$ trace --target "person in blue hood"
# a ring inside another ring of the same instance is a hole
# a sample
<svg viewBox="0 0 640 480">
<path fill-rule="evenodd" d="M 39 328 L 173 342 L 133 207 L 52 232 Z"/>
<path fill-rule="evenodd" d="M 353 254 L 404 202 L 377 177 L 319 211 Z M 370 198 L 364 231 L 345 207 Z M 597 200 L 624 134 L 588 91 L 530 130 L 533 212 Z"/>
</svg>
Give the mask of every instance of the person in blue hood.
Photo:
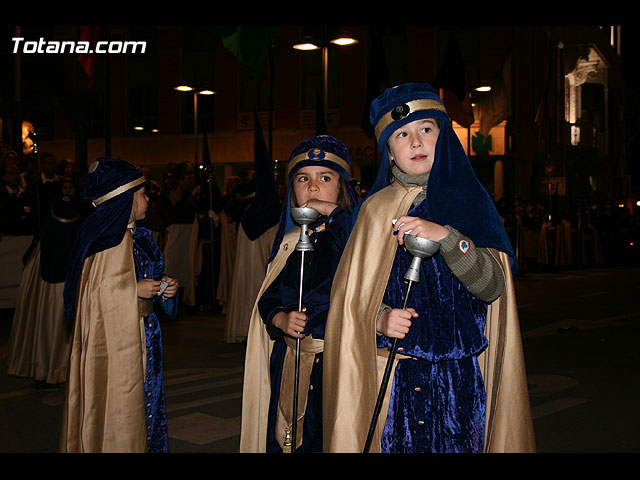
<svg viewBox="0 0 640 480">
<path fill-rule="evenodd" d="M 69 371 L 64 405 L 60 450 L 64 452 L 134 452 L 168 452 L 168 440 L 163 379 L 161 330 L 157 312 L 162 311 L 172 318 L 177 314 L 177 281 L 165 275 L 162 255 L 149 230 L 135 225 L 146 216 L 148 201 L 144 189 L 146 180 L 141 170 L 127 161 L 119 158 L 101 157 L 91 164 L 81 183 L 81 195 L 96 207 L 84 222 L 76 239 L 69 262 L 64 289 L 65 314 L 73 329 Z"/>
<path fill-rule="evenodd" d="M 352 225 L 350 212 L 355 203 L 355 196 L 349 184 L 351 165 L 347 147 L 334 137 L 322 135 L 305 139 L 293 149 L 288 165 L 289 185 L 265 279 L 258 296 L 249 327 L 243 396 L 243 407 L 240 452 L 280 453 L 293 450 L 297 453 L 322 453 L 322 373 L 323 341 L 333 276 Z M 302 256 L 295 248 L 300 238 L 300 227 L 296 227 L 291 216 L 291 207 L 310 207 L 320 214 L 317 220 L 309 225 L 309 236 L 314 249 Z M 295 444 L 291 444 L 293 397 L 295 370 L 293 362 L 296 350 L 296 339 L 300 339 L 300 382 Z M 298 311 L 301 261 L 304 257 L 302 311 Z"/>
<path fill-rule="evenodd" d="M 490 447 L 528 450 L 531 445 L 531 425 L 517 318 L 506 323 L 506 314 L 497 319 L 510 335 L 493 335 L 489 324 L 512 294 L 511 265 L 516 259 L 492 200 L 477 178 L 455 132 L 442 101 L 430 84 L 408 83 L 387 90 L 372 102 L 370 116 L 381 151 L 381 167 L 369 194 L 357 210 L 354 227 L 335 275 L 325 338 L 324 402 L 325 432 L 325 452 L 362 452 L 373 416 L 383 369 L 393 340 L 398 339 L 398 353 L 376 428 L 371 452 L 407 453 L 482 452 Z M 492 347 L 492 340 L 499 340 L 499 349 L 507 343 L 518 360 L 503 368 L 503 355 L 490 366 L 498 381 L 513 380 L 509 387 L 518 400 L 498 404 L 517 409 L 520 421 L 514 421 L 508 428 L 521 429 L 523 441 L 502 441 L 513 433 L 494 430 L 494 404 L 499 398 L 491 395 L 494 377 L 480 360 L 482 354 Z M 408 285 L 404 279 L 413 257 L 405 248 L 405 237 L 409 234 L 439 243 L 439 251 L 421 262 L 419 281 L 413 285 L 407 309 L 402 308 Z"/>
</svg>

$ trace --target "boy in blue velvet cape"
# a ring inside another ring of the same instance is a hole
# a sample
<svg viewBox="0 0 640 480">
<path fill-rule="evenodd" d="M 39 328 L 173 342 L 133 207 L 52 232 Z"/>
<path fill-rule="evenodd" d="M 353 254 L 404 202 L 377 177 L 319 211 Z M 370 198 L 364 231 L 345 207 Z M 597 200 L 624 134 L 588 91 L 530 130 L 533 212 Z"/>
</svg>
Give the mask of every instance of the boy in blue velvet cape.
<svg viewBox="0 0 640 480">
<path fill-rule="evenodd" d="M 382 152 L 381 168 L 369 195 L 358 210 L 356 222 L 334 280 L 325 343 L 325 414 L 326 418 L 325 451 L 362 451 L 379 383 L 372 381 L 394 338 L 399 339 L 398 359 L 388 390 L 373 451 L 400 453 L 441 452 L 480 452 L 484 451 L 487 396 L 478 357 L 488 346 L 485 328 L 489 305 L 502 296 L 509 267 L 498 262 L 499 251 L 514 259 L 513 251 L 491 199 L 477 179 L 457 137 L 440 98 L 429 84 L 407 84 L 385 90 L 372 104 L 370 117 Z M 401 309 L 407 286 L 404 278 L 413 257 L 403 248 L 406 233 L 440 242 L 440 252 L 422 261 L 419 282 L 413 285 L 408 309 Z"/>
<path fill-rule="evenodd" d="M 293 149 L 288 166 L 289 186 L 266 276 L 253 313 L 249 329 L 243 398 L 243 414 L 240 452 L 280 453 L 289 450 L 287 437 L 291 432 L 294 382 L 291 368 L 296 348 L 296 338 L 301 339 L 301 361 L 297 432 L 295 451 L 299 453 L 322 452 L 322 350 L 332 279 L 353 222 L 349 213 L 356 200 L 350 185 L 350 160 L 346 146 L 332 136 L 319 136 L 304 140 Z M 321 215 L 308 229 L 314 251 L 304 253 L 303 312 L 298 311 L 301 254 L 295 250 L 300 230 L 295 227 L 290 215 L 290 207 L 304 207 L 315 209 Z"/>
</svg>

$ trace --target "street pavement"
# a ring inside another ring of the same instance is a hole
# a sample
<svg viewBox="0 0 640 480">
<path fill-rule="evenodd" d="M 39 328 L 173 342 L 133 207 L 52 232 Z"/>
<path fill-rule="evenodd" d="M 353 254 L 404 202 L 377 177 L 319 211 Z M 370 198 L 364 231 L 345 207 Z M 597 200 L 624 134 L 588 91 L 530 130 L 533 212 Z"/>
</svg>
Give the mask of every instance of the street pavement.
<svg viewBox="0 0 640 480">
<path fill-rule="evenodd" d="M 640 451 L 640 416 L 638 409 L 640 350 L 636 347 L 640 334 L 640 308 L 636 307 L 640 296 L 639 267 L 627 268 L 600 268 L 519 274 L 515 280 L 537 449 L 541 453 L 623 453 Z M 242 384 L 245 345 L 224 343 L 224 315 L 181 312 L 179 319 L 163 322 L 164 368 L 170 451 L 174 453 L 237 453 L 239 444 Z M 57 451 L 64 387 L 44 388 L 33 380 L 8 375 L 3 361 L 0 367 L 0 453 L 48 453 Z M 0 355 L 3 359 L 11 328 L 12 311 L 3 309 L 0 313 Z"/>
</svg>

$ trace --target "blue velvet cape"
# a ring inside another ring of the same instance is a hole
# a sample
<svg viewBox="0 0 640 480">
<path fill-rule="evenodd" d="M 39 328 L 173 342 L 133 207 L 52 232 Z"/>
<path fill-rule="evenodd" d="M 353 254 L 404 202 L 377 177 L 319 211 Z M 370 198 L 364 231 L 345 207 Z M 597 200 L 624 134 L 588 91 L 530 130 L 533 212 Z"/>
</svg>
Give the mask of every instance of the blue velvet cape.
<svg viewBox="0 0 640 480">
<path fill-rule="evenodd" d="M 332 281 L 342 252 L 346 243 L 351 224 L 350 214 L 337 207 L 328 218 L 322 218 L 309 228 L 314 231 L 310 236 L 314 248 L 313 252 L 305 252 L 305 258 L 303 288 L 303 305 L 306 309 L 307 323 L 305 334 L 317 339 L 323 339 L 328 311 Z M 266 451 L 272 453 L 283 452 L 276 439 L 275 428 L 284 360 L 287 347 L 282 331 L 270 323 L 276 313 L 294 311 L 298 308 L 301 253 L 296 251 L 290 255 L 283 269 L 269 287 L 265 290 L 258 303 L 258 308 L 268 333 L 274 341 L 270 362 L 271 392 L 268 417 Z M 296 453 L 322 453 L 323 440 L 322 435 L 322 353 L 317 353 L 310 379 L 313 390 L 309 391 L 302 435 L 302 445 L 296 449 Z M 321 223 L 325 223 L 326 228 L 319 232 L 315 230 Z"/>
<path fill-rule="evenodd" d="M 123 238 L 129 222 L 135 191 L 144 187 L 144 182 L 96 206 L 90 215 L 84 220 L 81 228 L 77 235 L 70 256 L 65 281 L 64 293 L 65 317 L 70 322 L 75 312 L 77 291 L 84 263 L 87 258 L 97 253 L 119 245 Z M 81 197 L 89 201 L 93 201 L 108 193 L 133 181 L 139 180 L 144 175 L 137 167 L 123 159 L 108 157 L 100 157 L 90 167 L 89 172 L 83 177 L 80 187 Z M 94 165 L 98 166 L 92 169 Z"/>
<path fill-rule="evenodd" d="M 368 194 L 372 195 L 389 184 L 391 171 L 387 141 L 394 131 L 403 126 L 416 120 L 427 118 L 437 119 L 440 131 L 436 145 L 434 162 L 429 176 L 427 204 L 431 215 L 430 220 L 441 225 L 450 225 L 473 240 L 476 247 L 487 248 L 494 248 L 510 255 L 512 273 L 517 273 L 517 263 L 514 252 L 492 198 L 478 179 L 468 158 L 453 128 L 452 123 L 447 113 L 437 109 L 426 109 L 413 112 L 405 118 L 390 123 L 380 134 L 378 140 L 381 153 L 381 163 L 375 180 Z M 370 116 L 371 124 L 375 127 L 381 117 L 398 105 L 418 99 L 441 100 L 431 85 L 424 83 L 408 83 L 387 90 L 372 102 Z"/>
<path fill-rule="evenodd" d="M 147 419 L 147 444 L 149 453 L 168 452 L 168 438 L 163 379 L 162 355 L 162 340 L 161 329 L 158 316 L 155 312 L 146 316 L 144 320 L 147 356 L 144 386 L 146 415 Z M 148 277 L 159 281 L 165 274 L 163 256 L 158 246 L 153 239 L 151 230 L 139 226 L 135 231 L 133 236 L 134 240 L 133 252 L 137 282 Z M 163 302 L 161 296 L 153 299 L 154 310 L 162 309 L 169 317 L 174 318 L 177 313 L 178 304 L 177 295 Z"/>
</svg>

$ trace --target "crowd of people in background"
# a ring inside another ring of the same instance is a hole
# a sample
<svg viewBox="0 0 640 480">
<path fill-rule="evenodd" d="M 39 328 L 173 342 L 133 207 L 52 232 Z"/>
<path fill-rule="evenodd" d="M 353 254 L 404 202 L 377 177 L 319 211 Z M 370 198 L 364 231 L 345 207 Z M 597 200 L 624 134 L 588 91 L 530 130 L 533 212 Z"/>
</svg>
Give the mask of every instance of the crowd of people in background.
<svg viewBox="0 0 640 480">
<path fill-rule="evenodd" d="M 69 195 L 77 198 L 80 179 L 80 172 L 74 160 L 70 158 L 58 159 L 53 153 L 44 153 L 40 155 L 20 156 L 14 151 L 6 148 L 0 143 L 0 234 L 5 235 L 31 235 L 35 233 L 42 220 L 47 215 L 49 203 L 56 195 Z"/>
<path fill-rule="evenodd" d="M 544 269 L 591 267 L 606 264 L 618 264 L 637 259 L 640 246 L 637 241 L 640 221 L 637 215 L 630 215 L 626 206 L 597 204 L 570 212 L 561 212 L 548 205 L 552 202 L 533 203 L 525 200 L 502 198 L 495 203 L 519 259 L 520 272 Z M 229 226 L 237 232 L 242 214 L 251 202 L 255 189 L 252 169 L 225 179 L 222 191 L 218 188 L 218 179 L 214 179 L 213 204 L 208 206 L 208 192 L 202 195 L 202 188 L 209 188 L 191 162 L 168 164 L 160 179 L 152 179 L 148 169 L 141 168 L 149 180 L 147 192 L 150 202 L 149 212 L 143 224 L 154 232 L 154 237 L 162 249 L 165 245 L 167 229 L 172 225 L 200 222 L 200 235 L 203 239 L 213 233 L 214 257 L 212 262 L 208 250 L 196 303 L 220 312 L 228 299 L 210 293 L 212 285 L 204 279 L 204 275 L 211 277 L 210 267 L 214 268 L 213 287 L 223 289 L 229 286 L 220 285 L 220 265 L 234 261 L 223 257 L 230 253 L 235 254 L 235 248 L 228 248 L 221 255 L 221 232 Z M 20 155 L 0 144 L 0 235 L 34 235 L 48 212 L 50 202 L 55 196 L 68 195 L 80 201 L 82 215 L 91 211 L 91 205 L 80 198 L 79 191 L 81 172 L 73 158 L 57 158 L 54 154 L 46 152 L 36 155 Z M 355 192 L 362 198 L 366 193 L 366 187 L 355 178 L 351 183 Z M 278 183 L 278 195 L 282 199 L 286 193 L 286 185 L 281 179 Z M 208 213 L 212 205 L 214 213 L 213 218 Z"/>
</svg>

